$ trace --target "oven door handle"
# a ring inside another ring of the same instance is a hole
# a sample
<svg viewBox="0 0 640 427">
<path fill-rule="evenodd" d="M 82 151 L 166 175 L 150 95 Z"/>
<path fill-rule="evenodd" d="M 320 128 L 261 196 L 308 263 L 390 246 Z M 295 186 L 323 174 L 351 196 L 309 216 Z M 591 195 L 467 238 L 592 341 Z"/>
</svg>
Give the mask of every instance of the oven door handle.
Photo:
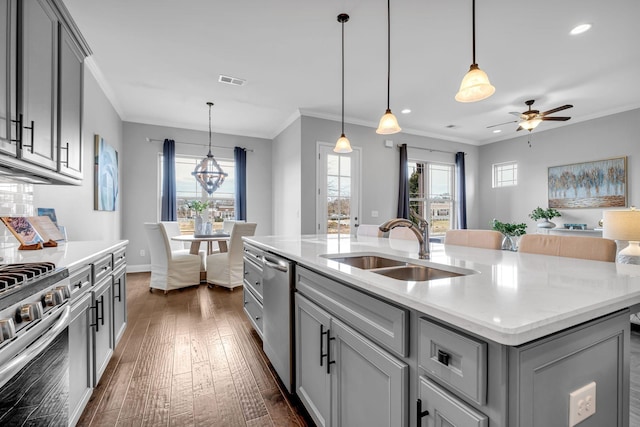
<svg viewBox="0 0 640 427">
<path fill-rule="evenodd" d="M 71 307 L 67 305 L 57 320 L 51 320 L 55 322 L 47 332 L 39 338 L 30 346 L 25 349 L 25 351 L 18 355 L 7 363 L 0 367 L 0 386 L 4 384 L 16 374 L 25 366 L 52 343 L 63 330 L 68 327 Z"/>
</svg>

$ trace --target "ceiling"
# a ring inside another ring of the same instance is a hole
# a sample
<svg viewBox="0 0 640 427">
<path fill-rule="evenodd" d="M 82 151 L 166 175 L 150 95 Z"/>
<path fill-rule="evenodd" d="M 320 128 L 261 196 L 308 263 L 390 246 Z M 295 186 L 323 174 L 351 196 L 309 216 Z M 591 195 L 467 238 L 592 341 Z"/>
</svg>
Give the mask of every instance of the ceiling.
<svg viewBox="0 0 640 427">
<path fill-rule="evenodd" d="M 88 63 L 124 121 L 200 130 L 208 130 L 208 101 L 214 102 L 212 124 L 214 132 L 273 138 L 301 114 L 340 121 L 341 108 L 341 24 L 336 20 L 338 13 L 348 13 L 351 19 L 345 24 L 345 121 L 375 128 L 387 105 L 387 2 L 383 0 L 243 0 L 223 1 L 201 0 L 63 0 L 94 53 Z M 568 122 L 543 122 L 533 133 L 640 107 L 640 49 L 639 0 L 479 0 L 476 5 L 476 60 L 496 88 L 494 96 L 476 103 L 458 103 L 453 98 L 472 61 L 471 0 L 392 0 L 391 5 L 391 68 L 390 105 L 404 132 L 479 145 L 522 135 L 526 131 L 516 132 L 517 122 L 490 129 L 486 127 L 517 119 L 508 113 L 526 111 L 525 100 L 535 99 L 534 108 L 544 111 L 569 103 L 575 107 L 555 114 L 572 116 Z M 242 87 L 217 82 L 220 74 L 246 80 Z M 577 36 L 568 35 L 575 24 L 592 23 L 592 30 Z M 400 114 L 403 108 L 411 108 L 411 114 Z"/>
</svg>

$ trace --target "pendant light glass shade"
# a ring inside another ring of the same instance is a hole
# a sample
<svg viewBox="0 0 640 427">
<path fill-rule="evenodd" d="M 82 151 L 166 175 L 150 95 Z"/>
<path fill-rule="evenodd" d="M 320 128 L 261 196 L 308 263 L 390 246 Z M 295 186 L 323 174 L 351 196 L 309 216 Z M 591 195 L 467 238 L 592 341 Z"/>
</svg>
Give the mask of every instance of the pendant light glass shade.
<svg viewBox="0 0 640 427">
<path fill-rule="evenodd" d="M 387 45 L 388 61 L 387 86 L 387 108 L 385 114 L 381 118 L 376 133 L 386 135 L 398 133 L 401 129 L 396 118 L 393 114 L 390 109 L 390 34 L 390 0 L 387 1 L 388 34 L 388 47 Z"/>
<path fill-rule="evenodd" d="M 472 41 L 473 61 L 468 72 L 467 72 L 462 81 L 459 90 L 455 96 L 455 100 L 459 102 L 476 102 L 490 97 L 495 91 L 495 87 L 492 86 L 486 73 L 479 68 L 476 62 L 475 35 L 475 0 L 472 0 Z"/>
<path fill-rule="evenodd" d="M 463 79 L 458 92 L 455 96 L 456 101 L 463 102 L 473 102 L 485 99 L 491 96 L 495 91 L 495 87 L 492 86 L 486 73 L 479 68 L 477 64 L 472 64 L 469 70 Z"/>
<path fill-rule="evenodd" d="M 386 135 L 393 134 L 397 133 L 401 131 L 401 129 L 395 116 L 391 111 L 392 110 L 387 109 L 385 114 L 381 117 L 378 128 L 375 133 Z"/>
<path fill-rule="evenodd" d="M 342 122 L 341 120 L 342 128 L 342 132 L 340 137 L 337 141 L 335 146 L 333 150 L 336 153 L 344 154 L 349 153 L 353 151 L 349 141 L 345 135 L 344 130 L 344 23 L 349 20 L 349 15 L 345 14 L 338 14 L 337 20 L 341 23 L 342 31 Z"/>
<path fill-rule="evenodd" d="M 528 120 L 520 122 L 519 126 L 526 130 L 532 131 L 530 130 L 532 130 L 539 125 L 542 121 L 542 119 L 538 118 L 533 118 Z"/>
<path fill-rule="evenodd" d="M 192 173 L 193 175 L 201 186 L 209 195 L 216 191 L 223 183 L 228 174 L 223 171 L 215 159 L 211 151 L 211 108 L 214 104 L 208 101 L 209 111 L 209 148 L 207 156 L 201 160 Z"/>
</svg>

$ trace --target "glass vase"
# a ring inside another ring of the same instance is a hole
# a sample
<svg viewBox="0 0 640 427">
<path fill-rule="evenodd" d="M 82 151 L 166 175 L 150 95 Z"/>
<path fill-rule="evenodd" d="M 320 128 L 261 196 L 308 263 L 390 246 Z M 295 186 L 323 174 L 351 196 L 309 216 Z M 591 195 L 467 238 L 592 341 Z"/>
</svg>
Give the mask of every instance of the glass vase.
<svg viewBox="0 0 640 427">
<path fill-rule="evenodd" d="M 505 235 L 502 242 L 502 250 L 515 251 L 517 251 L 518 247 L 518 236 L 515 236 Z"/>
</svg>

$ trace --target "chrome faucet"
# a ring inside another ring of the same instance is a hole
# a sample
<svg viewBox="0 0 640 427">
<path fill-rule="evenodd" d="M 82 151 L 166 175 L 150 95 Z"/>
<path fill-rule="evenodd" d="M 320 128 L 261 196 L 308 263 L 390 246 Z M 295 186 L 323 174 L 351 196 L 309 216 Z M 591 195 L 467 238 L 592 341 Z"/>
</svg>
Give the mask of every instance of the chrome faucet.
<svg viewBox="0 0 640 427">
<path fill-rule="evenodd" d="M 416 215 L 419 223 L 418 227 L 410 220 L 402 218 L 395 218 L 387 221 L 379 226 L 379 229 L 383 232 L 387 232 L 396 227 L 406 227 L 411 229 L 417 237 L 420 246 L 419 253 L 419 259 L 429 259 L 430 255 L 429 248 L 429 224 L 425 219 L 421 218 Z"/>
</svg>

